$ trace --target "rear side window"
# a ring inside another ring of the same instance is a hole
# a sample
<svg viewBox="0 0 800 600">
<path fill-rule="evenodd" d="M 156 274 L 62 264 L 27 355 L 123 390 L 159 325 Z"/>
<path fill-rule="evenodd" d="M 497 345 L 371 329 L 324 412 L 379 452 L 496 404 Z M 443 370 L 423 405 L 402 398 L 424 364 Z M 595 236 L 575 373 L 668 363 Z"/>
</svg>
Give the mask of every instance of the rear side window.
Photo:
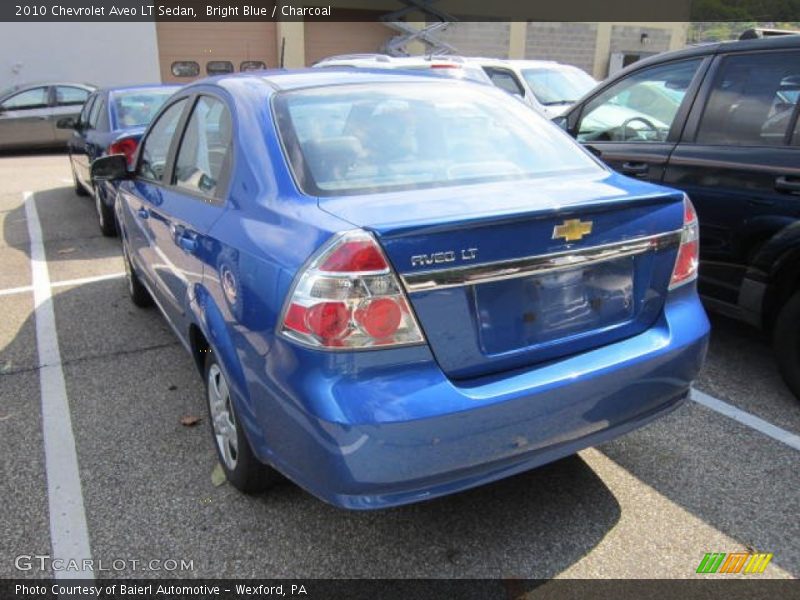
<svg viewBox="0 0 800 600">
<path fill-rule="evenodd" d="M 89 115 L 93 106 L 93 104 L 96 100 L 98 96 L 91 96 L 84 105 L 81 111 L 79 118 L 79 124 L 85 127 L 88 122 Z"/>
<path fill-rule="evenodd" d="M 98 127 L 99 122 L 101 118 L 101 113 L 105 112 L 106 103 L 104 97 L 98 97 L 95 101 L 89 114 L 88 123 L 88 128 L 94 129 Z"/>
<path fill-rule="evenodd" d="M 48 101 L 47 87 L 38 87 L 18 93 L 3 102 L 1 106 L 5 110 L 28 110 L 47 107 Z"/>
<path fill-rule="evenodd" d="M 778 52 L 728 56 L 723 58 L 704 111 L 695 141 L 700 144 L 715 145 L 737 145 L 768 146 L 784 144 L 800 92 L 800 52 L 783 51 Z"/>
<path fill-rule="evenodd" d="M 602 169 L 556 126 L 508 95 L 486 86 L 468 86 L 439 81 L 416 84 L 347 85 L 279 93 L 273 102 L 282 139 L 297 182 L 310 195 L 338 195 L 521 179 L 580 171 L 590 172 Z"/>
<path fill-rule="evenodd" d="M 185 130 L 177 156 L 174 177 L 174 182 L 177 187 L 208 196 L 219 197 L 222 191 L 219 183 L 229 157 L 232 132 L 231 116 L 223 101 L 207 96 L 201 96 L 195 105 Z"/>
<path fill-rule="evenodd" d="M 56 104 L 59 106 L 79 106 L 84 104 L 88 97 L 90 92 L 84 89 L 71 86 L 56 86 Z"/>
<path fill-rule="evenodd" d="M 182 99 L 169 106 L 152 126 L 142 146 L 138 173 L 141 177 L 158 182 L 162 180 L 166 167 L 169 151 L 173 136 L 179 122 L 187 99 Z"/>
</svg>

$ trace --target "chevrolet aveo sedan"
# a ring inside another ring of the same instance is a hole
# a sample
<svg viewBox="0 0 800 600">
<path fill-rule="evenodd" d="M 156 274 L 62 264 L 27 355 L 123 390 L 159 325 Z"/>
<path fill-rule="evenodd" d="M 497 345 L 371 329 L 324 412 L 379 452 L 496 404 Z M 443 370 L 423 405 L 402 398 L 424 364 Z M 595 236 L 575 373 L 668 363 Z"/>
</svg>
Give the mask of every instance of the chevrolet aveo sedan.
<svg viewBox="0 0 800 600">
<path fill-rule="evenodd" d="M 245 492 L 260 490 L 284 475 L 323 500 L 345 508 L 380 508 L 433 498 L 510 476 L 624 434 L 676 408 L 686 397 L 706 352 L 709 325 L 696 293 L 697 222 L 690 200 L 681 192 L 616 175 L 555 126 L 497 88 L 393 71 L 314 70 L 224 76 L 189 85 L 170 98 L 144 134 L 130 170 L 123 155 L 101 158 L 92 165 L 95 180 L 119 179 L 116 205 L 131 296 L 136 305 L 157 304 L 204 376 L 214 444 L 230 483 Z"/>
</svg>

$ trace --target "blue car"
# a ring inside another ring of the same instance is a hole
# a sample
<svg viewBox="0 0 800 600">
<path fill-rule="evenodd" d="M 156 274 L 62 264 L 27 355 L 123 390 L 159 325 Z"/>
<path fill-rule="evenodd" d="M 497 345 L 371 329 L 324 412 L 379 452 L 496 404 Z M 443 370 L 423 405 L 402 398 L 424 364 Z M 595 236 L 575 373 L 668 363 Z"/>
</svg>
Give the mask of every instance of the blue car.
<svg viewBox="0 0 800 600">
<path fill-rule="evenodd" d="M 77 118 L 65 117 L 56 122 L 59 129 L 72 129 L 73 133 L 67 142 L 75 192 L 82 197 L 90 194 L 94 197 L 99 226 L 104 236 L 115 236 L 117 232 L 113 209 L 115 193 L 111 184 L 107 182 L 94 186 L 90 177 L 91 162 L 108 154 L 123 153 L 132 159 L 136 146 L 136 142 L 160 107 L 181 86 L 171 85 L 151 85 L 147 86 L 107 88 L 98 90 L 90 95 Z M 115 145 L 116 140 L 123 136 L 129 138 Z"/>
<path fill-rule="evenodd" d="M 709 325 L 696 291 L 698 220 L 684 193 L 615 174 L 556 126 L 496 88 L 418 74 L 363 70 L 316 69 L 222 76 L 188 85 L 170 99 L 144 134 L 131 169 L 123 156 L 109 156 L 93 163 L 93 178 L 119 181 L 116 205 L 131 298 L 140 307 L 155 301 L 204 376 L 213 443 L 229 482 L 246 493 L 263 489 L 284 475 L 322 500 L 347 509 L 376 509 L 430 499 L 510 476 L 617 437 L 674 410 L 686 397 L 706 353 Z"/>
</svg>

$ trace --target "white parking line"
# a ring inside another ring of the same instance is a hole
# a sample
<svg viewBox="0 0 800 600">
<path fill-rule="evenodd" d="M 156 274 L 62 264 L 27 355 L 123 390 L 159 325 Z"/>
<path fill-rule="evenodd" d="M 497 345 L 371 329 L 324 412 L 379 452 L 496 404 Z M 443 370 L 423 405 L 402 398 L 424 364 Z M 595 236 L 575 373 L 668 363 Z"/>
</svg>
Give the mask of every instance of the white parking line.
<svg viewBox="0 0 800 600">
<path fill-rule="evenodd" d="M 119 272 L 105 275 L 88 277 L 54 282 L 50 284 L 50 288 L 70 287 L 68 286 L 80 285 L 97 282 L 125 277 L 125 272 Z M 13 288 L 0 289 L 0 296 L 10 295 L 34 291 L 33 285 Z"/>
<path fill-rule="evenodd" d="M 780 428 L 762 419 L 711 396 L 693 388 L 691 392 L 691 399 L 700 404 L 718 413 L 728 417 L 794 449 L 800 451 L 800 436 Z"/>
<path fill-rule="evenodd" d="M 49 275 L 40 223 L 33 194 L 25 191 L 24 196 L 28 230 L 30 238 L 30 256 L 34 297 L 34 309 L 40 380 L 45 457 L 51 540 L 53 559 L 77 560 L 78 570 L 60 570 L 53 573 L 56 579 L 94 579 L 93 570 L 82 570 L 85 560 L 91 560 L 91 554 L 74 437 L 58 342 Z"/>
</svg>

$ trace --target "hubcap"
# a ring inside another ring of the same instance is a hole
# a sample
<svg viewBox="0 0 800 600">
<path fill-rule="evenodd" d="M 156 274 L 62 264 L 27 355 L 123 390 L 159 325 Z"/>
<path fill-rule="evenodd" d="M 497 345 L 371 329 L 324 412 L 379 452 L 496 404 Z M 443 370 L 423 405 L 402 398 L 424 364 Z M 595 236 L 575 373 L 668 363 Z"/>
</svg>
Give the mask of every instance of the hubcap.
<svg viewBox="0 0 800 600">
<path fill-rule="evenodd" d="M 213 364 L 209 369 L 208 378 L 208 397 L 211 420 L 216 441 L 221 455 L 226 467 L 230 470 L 234 470 L 236 466 L 238 457 L 238 440 L 236 430 L 236 423 L 231 401 L 230 391 L 226 380 L 221 370 L 217 364 Z"/>
</svg>

